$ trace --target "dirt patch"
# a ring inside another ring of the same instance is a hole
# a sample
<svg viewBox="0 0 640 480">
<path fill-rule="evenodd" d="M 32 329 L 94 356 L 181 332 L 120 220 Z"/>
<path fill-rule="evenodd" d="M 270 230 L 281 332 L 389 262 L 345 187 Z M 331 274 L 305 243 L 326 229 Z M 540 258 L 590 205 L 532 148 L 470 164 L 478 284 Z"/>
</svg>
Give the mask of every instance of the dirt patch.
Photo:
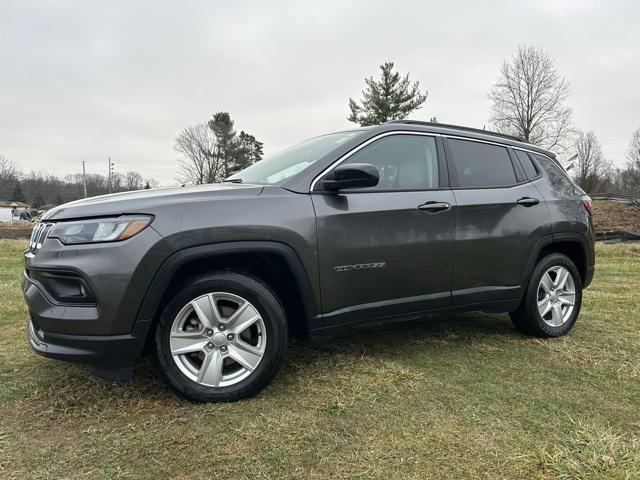
<svg viewBox="0 0 640 480">
<path fill-rule="evenodd" d="M 0 238 L 11 239 L 21 239 L 28 238 L 31 234 L 32 228 L 33 230 L 34 223 L 26 221 L 12 221 L 10 222 L 0 222 Z"/>
<path fill-rule="evenodd" d="M 597 234 L 628 231 L 640 232 L 640 209 L 625 203 L 607 200 L 593 200 L 593 218 L 595 229 Z"/>
</svg>

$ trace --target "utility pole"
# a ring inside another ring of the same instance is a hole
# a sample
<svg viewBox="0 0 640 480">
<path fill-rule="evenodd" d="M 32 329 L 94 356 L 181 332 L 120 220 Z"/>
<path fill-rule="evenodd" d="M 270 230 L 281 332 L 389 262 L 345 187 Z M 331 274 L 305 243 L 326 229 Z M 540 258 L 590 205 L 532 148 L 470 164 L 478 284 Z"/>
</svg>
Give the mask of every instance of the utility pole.
<svg viewBox="0 0 640 480">
<path fill-rule="evenodd" d="M 85 161 L 82 161 L 82 172 L 83 184 L 84 194 L 84 198 L 87 198 L 87 193 L 86 178 Z"/>
<path fill-rule="evenodd" d="M 108 193 L 112 193 L 112 177 L 114 168 L 114 164 L 111 161 L 110 157 L 108 157 Z"/>
</svg>

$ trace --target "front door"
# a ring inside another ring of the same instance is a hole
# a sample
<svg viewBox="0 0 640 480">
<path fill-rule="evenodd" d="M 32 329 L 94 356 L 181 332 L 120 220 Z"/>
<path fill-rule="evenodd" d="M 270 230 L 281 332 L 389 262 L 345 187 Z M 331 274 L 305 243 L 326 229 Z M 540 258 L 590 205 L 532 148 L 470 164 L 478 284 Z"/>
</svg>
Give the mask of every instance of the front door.
<svg viewBox="0 0 640 480">
<path fill-rule="evenodd" d="M 317 219 L 319 262 L 324 324 L 328 326 L 350 321 L 397 315 L 449 306 L 453 261 L 453 242 L 455 223 L 455 201 L 446 178 L 445 166 L 439 162 L 437 139 L 432 136 L 416 134 L 393 134 L 379 138 L 352 153 L 343 163 L 368 163 L 376 166 L 381 174 L 377 187 L 341 191 L 337 193 L 313 192 L 312 197 Z"/>
</svg>

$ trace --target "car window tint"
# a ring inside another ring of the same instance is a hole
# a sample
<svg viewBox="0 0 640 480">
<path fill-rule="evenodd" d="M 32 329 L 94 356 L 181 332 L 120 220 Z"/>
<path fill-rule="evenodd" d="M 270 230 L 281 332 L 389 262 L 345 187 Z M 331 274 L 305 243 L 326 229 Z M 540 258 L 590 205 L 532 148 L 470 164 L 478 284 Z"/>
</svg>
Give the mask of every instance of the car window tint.
<svg viewBox="0 0 640 480">
<path fill-rule="evenodd" d="M 494 145 L 471 141 L 452 139 L 447 139 L 452 153 L 458 181 L 460 187 L 487 187 L 512 185 L 517 183 L 514 169 L 506 148 Z"/>
<path fill-rule="evenodd" d="M 572 195 L 579 191 L 564 169 L 551 159 L 543 155 L 533 154 L 534 157 L 540 166 L 544 169 L 548 176 L 549 181 L 556 191 L 568 195 Z"/>
<path fill-rule="evenodd" d="M 373 190 L 407 190 L 437 188 L 439 184 L 437 153 L 435 138 L 430 136 L 408 135 L 392 135 L 375 141 L 347 159 L 343 164 L 358 163 L 366 163 L 375 165 L 378 169 L 380 176 L 380 180 L 377 186 L 369 188 Z"/>
<path fill-rule="evenodd" d="M 514 150 L 518 159 L 520 162 L 528 179 L 532 179 L 538 176 L 539 174 L 538 170 L 529 156 L 526 152 L 518 150 Z"/>
</svg>

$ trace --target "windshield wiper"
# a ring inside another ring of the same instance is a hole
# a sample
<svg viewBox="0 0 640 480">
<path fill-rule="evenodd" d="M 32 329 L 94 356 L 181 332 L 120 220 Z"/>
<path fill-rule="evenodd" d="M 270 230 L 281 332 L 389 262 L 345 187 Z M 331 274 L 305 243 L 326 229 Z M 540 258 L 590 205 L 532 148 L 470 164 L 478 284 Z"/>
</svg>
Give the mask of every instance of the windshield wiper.
<svg viewBox="0 0 640 480">
<path fill-rule="evenodd" d="M 225 179 L 221 181 L 224 183 L 242 183 L 242 179 L 240 178 L 236 178 L 234 179 Z"/>
</svg>

